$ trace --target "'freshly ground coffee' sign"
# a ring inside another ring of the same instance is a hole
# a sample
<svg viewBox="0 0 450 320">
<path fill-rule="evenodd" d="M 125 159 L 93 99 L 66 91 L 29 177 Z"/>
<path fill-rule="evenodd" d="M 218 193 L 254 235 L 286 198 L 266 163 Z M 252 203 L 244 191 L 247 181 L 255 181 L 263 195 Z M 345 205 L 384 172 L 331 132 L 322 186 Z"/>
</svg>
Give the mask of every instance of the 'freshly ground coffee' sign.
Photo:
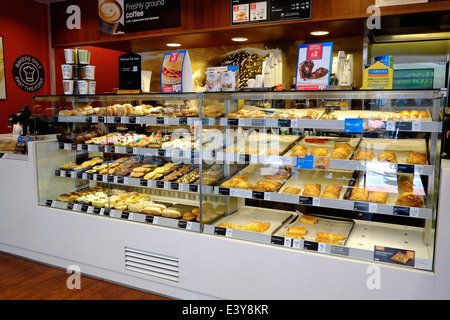
<svg viewBox="0 0 450 320">
<path fill-rule="evenodd" d="M 181 26 L 181 0 L 145 0 L 141 1 L 133 0 L 99 0 L 98 8 L 99 14 L 99 28 L 101 33 L 105 35 L 112 35 L 122 33 L 129 33 L 169 28 L 177 27 Z"/>
<path fill-rule="evenodd" d="M 13 77 L 16 83 L 23 91 L 32 93 L 37 91 L 42 88 L 45 80 L 45 74 L 44 69 L 41 63 L 35 57 L 27 55 L 23 55 L 17 59 L 14 63 L 13 68 Z"/>
</svg>

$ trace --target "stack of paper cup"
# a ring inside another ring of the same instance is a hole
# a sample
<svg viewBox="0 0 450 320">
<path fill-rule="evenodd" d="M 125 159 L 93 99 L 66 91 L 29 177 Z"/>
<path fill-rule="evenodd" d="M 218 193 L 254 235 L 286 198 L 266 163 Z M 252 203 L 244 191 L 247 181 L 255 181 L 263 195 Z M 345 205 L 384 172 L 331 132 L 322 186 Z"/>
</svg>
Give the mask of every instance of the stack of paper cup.
<svg viewBox="0 0 450 320">
<path fill-rule="evenodd" d="M 86 66 L 82 66 L 82 77 L 87 83 L 87 93 L 84 94 L 95 94 L 96 85 L 95 76 L 95 69 L 96 67 L 92 65 L 84 65 Z"/>
<path fill-rule="evenodd" d="M 61 65 L 63 81 L 64 94 L 69 95 L 78 94 L 82 95 L 95 94 L 96 89 L 95 72 L 95 66 L 90 65 L 91 52 L 87 50 L 64 49 L 65 59 L 66 64 Z"/>
<path fill-rule="evenodd" d="M 77 79 L 78 75 L 78 71 L 77 66 L 78 61 L 77 54 L 75 49 L 64 49 L 65 60 L 66 64 L 61 65 L 62 74 L 63 80 L 63 86 L 64 94 L 69 95 L 74 95 L 74 87 L 75 83 L 74 79 Z"/>
</svg>

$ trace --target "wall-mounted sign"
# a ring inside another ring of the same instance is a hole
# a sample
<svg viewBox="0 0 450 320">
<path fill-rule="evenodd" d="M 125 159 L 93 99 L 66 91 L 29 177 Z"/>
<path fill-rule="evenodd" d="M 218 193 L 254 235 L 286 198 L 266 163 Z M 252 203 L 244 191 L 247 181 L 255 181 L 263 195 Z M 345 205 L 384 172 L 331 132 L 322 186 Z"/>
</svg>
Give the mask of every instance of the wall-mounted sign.
<svg viewBox="0 0 450 320">
<path fill-rule="evenodd" d="M 119 88 L 122 90 L 141 90 L 141 57 L 139 54 L 135 54 L 129 53 L 131 54 L 124 54 L 119 57 Z"/>
<path fill-rule="evenodd" d="M 231 25 L 235 25 L 255 23 L 290 20 L 311 19 L 311 1 L 297 0 L 268 0 L 264 1 L 244 0 L 231 0 Z"/>
<path fill-rule="evenodd" d="M 42 88 L 45 81 L 45 74 L 44 69 L 42 65 L 39 60 L 32 56 L 28 55 L 24 55 L 15 60 L 13 67 L 13 77 L 16 83 L 23 91 L 32 93 L 37 91 Z"/>
<path fill-rule="evenodd" d="M 170 28 L 181 27 L 181 0 L 144 0 L 140 1 L 134 0 L 98 0 L 99 28 L 102 35 L 110 35 Z"/>
</svg>

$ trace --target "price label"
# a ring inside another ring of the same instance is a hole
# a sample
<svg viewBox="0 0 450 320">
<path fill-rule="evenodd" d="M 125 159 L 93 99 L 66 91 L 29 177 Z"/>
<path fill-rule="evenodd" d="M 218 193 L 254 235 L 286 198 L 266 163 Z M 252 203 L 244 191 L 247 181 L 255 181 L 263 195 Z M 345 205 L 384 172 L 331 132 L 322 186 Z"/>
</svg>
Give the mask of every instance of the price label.
<svg viewBox="0 0 450 320">
<path fill-rule="evenodd" d="M 346 118 L 345 121 L 345 132 L 348 133 L 362 133 L 364 129 L 364 123 L 362 118 Z"/>
<path fill-rule="evenodd" d="M 192 228 L 192 222 L 188 221 L 186 221 L 180 220 L 178 223 L 177 227 L 181 229 L 191 230 Z"/>
<path fill-rule="evenodd" d="M 318 251 L 319 247 L 319 243 L 310 241 L 304 241 L 303 246 L 304 246 L 303 248 L 308 250 L 317 251 Z"/>
<path fill-rule="evenodd" d="M 146 224 L 147 223 L 156 224 L 158 223 L 158 217 L 149 215 L 147 215 L 145 219 Z"/>
</svg>

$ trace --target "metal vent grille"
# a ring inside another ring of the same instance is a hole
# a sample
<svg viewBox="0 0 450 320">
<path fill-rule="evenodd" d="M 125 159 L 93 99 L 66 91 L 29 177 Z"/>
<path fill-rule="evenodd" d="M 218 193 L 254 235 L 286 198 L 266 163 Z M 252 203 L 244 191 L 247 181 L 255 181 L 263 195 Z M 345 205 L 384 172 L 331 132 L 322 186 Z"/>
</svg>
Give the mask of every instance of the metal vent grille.
<svg viewBox="0 0 450 320">
<path fill-rule="evenodd" d="M 179 282 L 179 262 L 178 258 L 170 257 L 154 253 L 147 252 L 140 250 L 125 247 L 125 269 L 131 271 L 137 272 L 151 276 L 160 278 L 176 282 Z"/>
</svg>

